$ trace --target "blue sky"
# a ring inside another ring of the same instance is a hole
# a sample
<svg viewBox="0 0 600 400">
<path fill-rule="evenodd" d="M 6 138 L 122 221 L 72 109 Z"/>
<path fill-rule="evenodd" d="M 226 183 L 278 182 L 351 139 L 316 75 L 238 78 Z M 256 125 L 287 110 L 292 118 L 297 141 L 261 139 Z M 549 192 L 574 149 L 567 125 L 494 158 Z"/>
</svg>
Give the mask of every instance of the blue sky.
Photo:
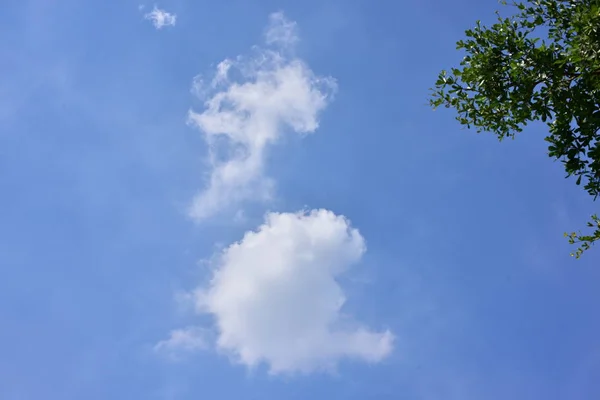
<svg viewBox="0 0 600 400">
<path fill-rule="evenodd" d="M 306 0 L 217 1 L 165 0 L 155 5 L 176 18 L 152 19 L 153 4 L 130 1 L 5 1 L 0 14 L 0 211 L 0 398 L 9 400 L 46 399 L 390 399 L 594 399 L 600 396 L 599 254 L 596 249 L 575 262 L 561 233 L 580 228 L 597 207 L 546 155 L 543 127 L 533 126 L 514 140 L 499 144 L 493 136 L 462 130 L 447 110 L 430 111 L 426 98 L 438 71 L 460 60 L 453 44 L 476 19 L 490 20 L 498 5 L 494 0 L 424 1 Z"/>
</svg>

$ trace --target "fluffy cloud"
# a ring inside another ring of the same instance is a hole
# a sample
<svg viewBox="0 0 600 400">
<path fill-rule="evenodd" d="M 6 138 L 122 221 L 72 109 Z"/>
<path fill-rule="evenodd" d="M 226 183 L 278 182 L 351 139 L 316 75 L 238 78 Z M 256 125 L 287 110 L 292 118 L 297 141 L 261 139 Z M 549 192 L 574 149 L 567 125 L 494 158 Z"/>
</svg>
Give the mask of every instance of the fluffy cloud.
<svg viewBox="0 0 600 400">
<path fill-rule="evenodd" d="M 176 20 L 177 16 L 166 11 L 158 8 L 155 5 L 152 11 L 144 15 L 144 18 L 151 21 L 156 29 L 161 29 L 166 26 L 173 26 L 176 24 Z"/>
<path fill-rule="evenodd" d="M 327 105 L 335 88 L 335 80 L 318 76 L 300 59 L 293 56 L 293 47 L 297 40 L 296 24 L 287 20 L 282 13 L 271 14 L 265 34 L 266 48 L 256 48 L 252 56 L 225 60 L 218 65 L 212 78 L 206 82 L 200 76 L 194 79 L 193 92 L 205 98 L 205 109 L 199 113 L 190 110 L 189 122 L 200 129 L 203 133 L 209 148 L 210 171 L 206 189 L 195 197 L 190 212 L 192 217 L 199 220 L 206 218 L 226 208 L 248 199 L 263 200 L 271 198 L 274 184 L 264 173 L 264 162 L 267 148 L 287 132 L 300 133 L 314 132 L 318 127 L 318 115 Z"/>
<path fill-rule="evenodd" d="M 342 311 L 346 299 L 343 291 L 336 279 L 361 259 L 366 249 L 364 239 L 357 230 L 352 228 L 348 220 L 326 209 L 299 213 L 269 213 L 264 223 L 255 231 L 246 233 L 241 241 L 230 245 L 216 258 L 214 274 L 210 283 L 193 293 L 198 311 L 214 316 L 217 348 L 231 356 L 240 363 L 251 368 L 263 363 L 267 364 L 271 373 L 307 373 L 319 370 L 333 370 L 340 359 L 347 358 L 377 363 L 392 351 L 393 335 L 389 331 L 375 332 L 362 325 Z"/>
</svg>

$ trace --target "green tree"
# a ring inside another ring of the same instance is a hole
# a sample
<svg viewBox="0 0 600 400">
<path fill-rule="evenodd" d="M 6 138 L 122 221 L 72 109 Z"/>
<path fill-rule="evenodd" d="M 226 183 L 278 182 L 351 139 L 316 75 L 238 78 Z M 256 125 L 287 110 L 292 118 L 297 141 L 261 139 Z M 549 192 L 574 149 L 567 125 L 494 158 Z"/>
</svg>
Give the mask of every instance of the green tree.
<svg viewBox="0 0 600 400">
<path fill-rule="evenodd" d="M 457 49 L 466 54 L 458 67 L 440 73 L 429 103 L 435 108 L 443 105 L 457 110 L 457 120 L 466 127 L 494 133 L 500 140 L 517 135 L 529 122 L 540 121 L 548 125 L 549 133 L 547 137 L 549 156 L 562 161 L 568 177 L 572 177 L 596 200 L 600 193 L 600 0 L 531 0 L 509 3 L 504 0 L 501 4 L 514 7 L 511 17 L 503 17 L 497 12 L 497 21 L 488 27 L 477 21 L 475 27 L 466 31 L 464 39 L 457 42 Z M 573 255 L 577 258 L 600 238 L 600 219 L 595 214 L 587 226 L 593 230 L 590 234 L 573 233 L 565 234 L 571 243 L 580 245 Z"/>
</svg>

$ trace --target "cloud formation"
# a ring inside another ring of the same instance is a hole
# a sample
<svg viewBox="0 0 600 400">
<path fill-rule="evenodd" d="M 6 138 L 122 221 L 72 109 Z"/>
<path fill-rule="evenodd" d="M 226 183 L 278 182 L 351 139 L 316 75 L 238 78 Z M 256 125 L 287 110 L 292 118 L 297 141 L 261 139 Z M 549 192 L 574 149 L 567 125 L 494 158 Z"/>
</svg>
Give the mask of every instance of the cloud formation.
<svg viewBox="0 0 600 400">
<path fill-rule="evenodd" d="M 144 15 L 144 18 L 151 21 L 156 29 L 161 29 L 166 26 L 175 26 L 176 22 L 177 16 L 159 8 L 155 5 L 152 11 Z"/>
<path fill-rule="evenodd" d="M 272 197 L 274 182 L 263 173 L 267 147 L 276 142 L 286 133 L 312 133 L 318 128 L 318 116 L 328 104 L 336 86 L 332 78 L 318 76 L 300 59 L 293 56 L 294 45 L 298 40 L 296 24 L 287 20 L 282 13 L 274 13 L 270 17 L 265 33 L 266 48 L 256 48 L 252 56 L 225 60 L 219 63 L 213 76 L 207 83 L 200 76 L 194 79 L 193 92 L 204 98 L 205 109 L 200 113 L 189 111 L 189 122 L 202 131 L 209 148 L 209 176 L 206 188 L 196 196 L 190 210 L 190 215 L 197 220 L 202 220 L 245 200 L 266 200 Z"/>
<path fill-rule="evenodd" d="M 188 353 L 206 349 L 208 347 L 207 340 L 207 333 L 205 329 L 197 327 L 188 327 L 190 328 L 179 329 L 171 331 L 168 339 L 159 342 L 154 346 L 154 350 L 170 357 L 176 358 L 180 354 Z"/>
<path fill-rule="evenodd" d="M 365 242 L 359 231 L 351 227 L 347 219 L 326 210 L 314 210 L 309 212 L 289 213 L 269 213 L 261 227 L 245 234 L 242 240 L 229 246 L 216 258 L 214 274 L 209 284 L 196 290 L 193 297 L 199 312 L 214 316 L 217 348 L 249 368 L 265 363 L 272 374 L 289 373 L 304 373 L 333 370 L 341 359 L 347 358 L 370 362 L 378 362 L 387 356 L 393 349 L 393 335 L 390 331 L 375 332 L 362 325 L 343 312 L 346 299 L 337 279 L 360 260 L 366 249 Z"/>
</svg>

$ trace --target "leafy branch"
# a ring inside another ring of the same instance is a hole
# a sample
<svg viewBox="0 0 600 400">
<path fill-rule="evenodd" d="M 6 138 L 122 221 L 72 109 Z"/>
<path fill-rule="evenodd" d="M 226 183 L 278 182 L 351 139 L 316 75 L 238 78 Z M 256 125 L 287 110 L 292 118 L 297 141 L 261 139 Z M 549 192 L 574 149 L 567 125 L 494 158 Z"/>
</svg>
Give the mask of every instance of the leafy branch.
<svg viewBox="0 0 600 400">
<path fill-rule="evenodd" d="M 516 7 L 517 12 L 509 17 L 503 17 L 497 12 L 497 22 L 488 27 L 477 21 L 474 28 L 465 31 L 465 38 L 457 42 L 457 49 L 465 54 L 458 68 L 440 72 L 429 103 L 434 108 L 442 106 L 455 109 L 459 123 L 480 132 L 485 131 L 492 132 L 501 140 L 507 137 L 514 138 L 528 123 L 539 121 L 547 125 L 549 133 L 545 140 L 548 144 L 548 156 L 563 162 L 567 177 L 574 177 L 576 185 L 581 185 L 595 200 L 600 193 L 600 0 L 534 0 L 509 2 L 502 0 L 502 4 Z M 592 235 L 567 234 L 572 244 L 582 244 L 576 253 L 578 257 L 600 238 L 600 233 L 597 229 Z M 594 215 L 592 226 L 598 222 Z"/>
</svg>

